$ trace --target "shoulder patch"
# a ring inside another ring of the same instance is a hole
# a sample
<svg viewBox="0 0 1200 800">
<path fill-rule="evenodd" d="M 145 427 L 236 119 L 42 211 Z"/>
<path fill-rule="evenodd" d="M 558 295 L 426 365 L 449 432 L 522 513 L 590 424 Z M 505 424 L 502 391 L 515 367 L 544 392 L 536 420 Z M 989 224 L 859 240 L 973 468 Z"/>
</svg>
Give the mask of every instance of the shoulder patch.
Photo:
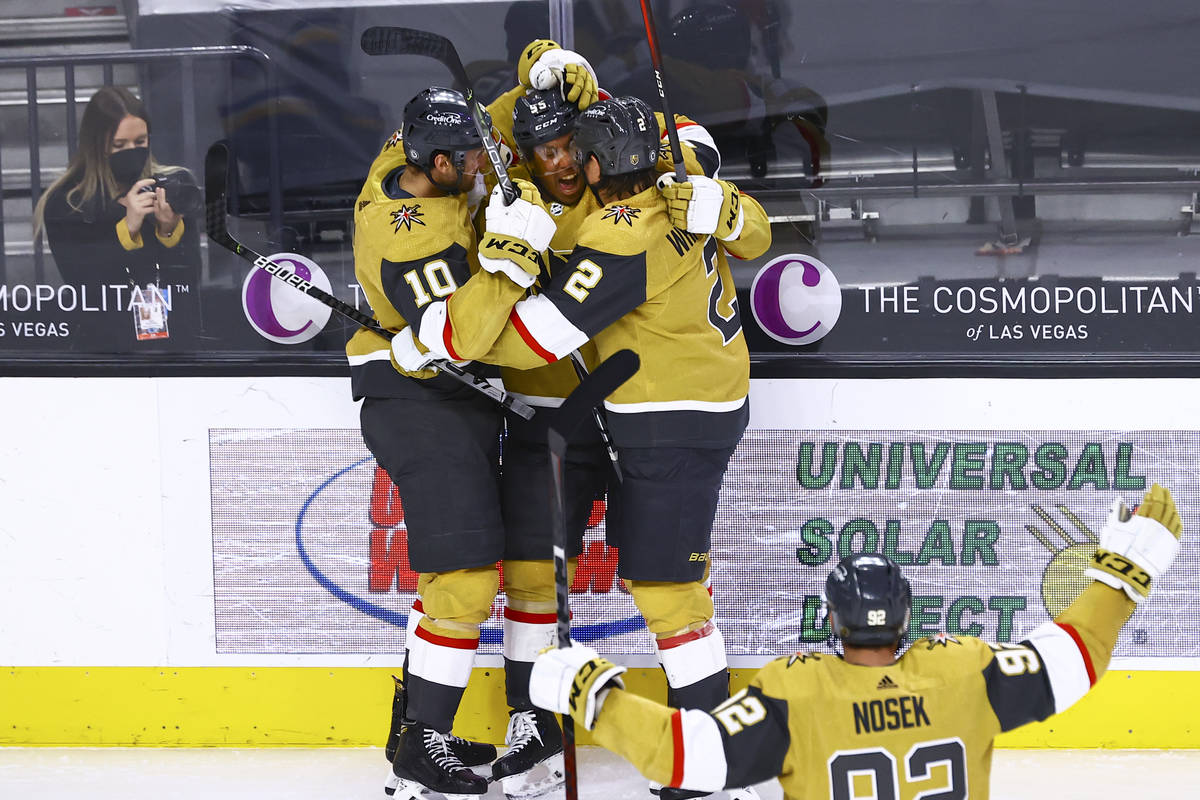
<svg viewBox="0 0 1200 800">
<path fill-rule="evenodd" d="M 365 208 L 372 202 L 368 199 L 364 199 L 359 201 L 357 210 L 361 212 Z"/>
<path fill-rule="evenodd" d="M 413 223 L 425 226 L 425 222 L 421 218 L 420 204 L 414 204 L 410 206 L 406 204 L 402 204 L 400 208 L 391 212 L 392 220 L 395 227 L 394 231 L 398 233 L 402 225 L 408 230 L 412 230 Z"/>
<path fill-rule="evenodd" d="M 633 207 L 626 205 L 615 205 L 605 209 L 602 219 L 611 219 L 614 225 L 618 225 L 623 220 L 628 226 L 632 227 L 634 219 L 641 213 L 642 209 Z"/>
<path fill-rule="evenodd" d="M 787 657 L 787 662 L 786 666 L 790 667 L 798 663 L 803 664 L 809 661 L 821 661 L 821 655 L 816 653 L 804 653 L 798 652 Z"/>
<path fill-rule="evenodd" d="M 937 646 L 947 647 L 951 644 L 958 645 L 962 643 L 956 638 L 944 632 L 942 632 L 925 639 L 927 650 L 932 650 Z"/>
<path fill-rule="evenodd" d="M 386 150 L 390 149 L 400 144 L 401 140 L 401 133 L 400 129 L 396 129 L 390 136 L 385 143 L 384 148 Z"/>
</svg>

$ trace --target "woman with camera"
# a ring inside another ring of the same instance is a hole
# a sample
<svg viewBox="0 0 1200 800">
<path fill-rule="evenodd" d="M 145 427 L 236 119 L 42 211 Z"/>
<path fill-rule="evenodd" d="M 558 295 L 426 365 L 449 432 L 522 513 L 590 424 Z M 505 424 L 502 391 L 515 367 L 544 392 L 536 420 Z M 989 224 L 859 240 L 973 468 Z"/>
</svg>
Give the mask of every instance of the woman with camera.
<svg viewBox="0 0 1200 800">
<path fill-rule="evenodd" d="M 65 173 L 45 191 L 34 214 L 35 237 L 43 228 L 64 284 L 74 288 L 78 299 L 70 337 L 76 348 L 92 351 L 141 351 L 148 342 L 179 338 L 179 333 L 193 333 L 197 326 L 195 303 L 200 262 L 199 246 L 201 194 L 187 169 L 158 164 L 149 152 L 150 124 L 143 102 L 125 88 L 106 86 L 97 91 L 87 104 L 80 122 L 78 147 Z"/>
</svg>

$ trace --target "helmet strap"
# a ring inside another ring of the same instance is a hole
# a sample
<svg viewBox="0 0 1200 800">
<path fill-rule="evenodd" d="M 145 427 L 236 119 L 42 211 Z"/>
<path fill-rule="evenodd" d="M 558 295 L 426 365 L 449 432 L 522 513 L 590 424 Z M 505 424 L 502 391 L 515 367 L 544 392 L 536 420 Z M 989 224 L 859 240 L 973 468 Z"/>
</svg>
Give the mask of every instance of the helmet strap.
<svg viewBox="0 0 1200 800">
<path fill-rule="evenodd" d="M 460 194 L 462 190 L 460 188 L 463 176 L 462 168 L 465 161 L 465 154 L 460 151 L 456 151 L 450 155 L 450 160 L 455 170 L 455 180 L 453 184 L 449 185 L 443 184 L 437 181 L 433 176 L 429 166 L 422 167 L 422 170 L 428 180 L 434 187 L 448 195 L 452 196 Z"/>
</svg>

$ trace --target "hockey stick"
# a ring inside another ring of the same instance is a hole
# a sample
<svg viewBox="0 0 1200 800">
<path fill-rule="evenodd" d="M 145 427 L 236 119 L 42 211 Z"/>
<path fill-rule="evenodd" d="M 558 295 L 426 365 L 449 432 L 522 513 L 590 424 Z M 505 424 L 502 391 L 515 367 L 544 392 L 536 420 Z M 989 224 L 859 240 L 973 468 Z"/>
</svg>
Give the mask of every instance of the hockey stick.
<svg viewBox="0 0 1200 800">
<path fill-rule="evenodd" d="M 360 46 L 364 53 L 372 56 L 385 55 L 419 55 L 433 58 L 448 67 L 455 81 L 463 91 L 467 104 L 471 108 L 476 128 L 483 141 L 483 146 L 494 171 L 504 197 L 505 204 L 509 205 L 517 198 L 518 193 L 509 176 L 489 127 L 485 125 L 486 109 L 477 99 L 462 62 L 452 42 L 445 37 L 431 32 L 402 27 L 388 26 L 374 26 L 365 29 L 360 39 Z"/>
<path fill-rule="evenodd" d="M 650 0 L 640 0 L 644 23 L 659 95 L 672 157 L 674 164 L 675 180 L 680 183 L 685 182 L 687 178 L 677 126 L 668 104 L 664 83 L 664 74 L 658 40 L 657 31 L 650 5 Z"/>
<path fill-rule="evenodd" d="M 210 239 L 276 278 L 295 288 L 351 320 L 389 340 L 394 337 L 394 333 L 384 328 L 374 319 L 302 278 L 284 265 L 270 259 L 239 242 L 229 233 L 226 215 L 227 207 L 229 148 L 225 141 L 217 141 L 207 151 L 205 164 L 206 228 Z M 473 389 L 489 397 L 505 408 L 526 419 L 532 419 L 534 412 L 532 407 L 502 389 L 446 360 L 434 360 L 431 365 Z"/>
<path fill-rule="evenodd" d="M 611 463 L 614 474 L 618 483 L 622 482 L 623 478 L 619 463 L 618 456 L 604 417 L 599 405 L 592 407 L 592 416 Z M 589 373 L 582 355 L 577 350 L 571 352 L 570 359 L 577 376 L 581 383 L 587 379 Z"/>
<path fill-rule="evenodd" d="M 568 595 L 569 588 L 567 572 L 564 467 L 568 439 L 587 415 L 638 370 L 640 360 L 632 350 L 625 349 L 613 354 L 583 379 L 558 408 L 551 412 L 548 427 L 548 442 L 551 465 L 553 508 L 553 554 L 555 574 L 557 623 L 556 628 L 558 647 L 570 647 L 570 617 Z M 562 716 L 566 800 L 578 800 L 574 725 L 570 715 Z"/>
</svg>

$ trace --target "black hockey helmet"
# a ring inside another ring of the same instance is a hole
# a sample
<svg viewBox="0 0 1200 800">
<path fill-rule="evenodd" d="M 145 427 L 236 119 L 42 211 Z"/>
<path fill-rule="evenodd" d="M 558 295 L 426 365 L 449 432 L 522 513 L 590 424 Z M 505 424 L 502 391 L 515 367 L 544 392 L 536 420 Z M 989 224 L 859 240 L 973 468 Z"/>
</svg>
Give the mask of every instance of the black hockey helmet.
<svg viewBox="0 0 1200 800">
<path fill-rule="evenodd" d="M 672 18 L 664 45 L 665 52 L 675 58 L 692 63 L 699 63 L 715 69 L 742 69 L 747 65 L 751 50 L 750 20 L 734 3 L 712 0 L 703 0 L 689 6 Z"/>
<path fill-rule="evenodd" d="M 898 643 L 907 634 L 911 607 L 911 588 L 896 563 L 886 556 L 868 553 L 857 553 L 842 559 L 826 580 L 825 595 L 833 634 L 849 645 L 862 647 L 883 646 Z"/>
<path fill-rule="evenodd" d="M 475 125 L 471 110 L 462 93 L 448 88 L 431 87 L 422 91 L 406 104 L 403 113 L 402 139 L 408 163 L 427 171 L 432 167 L 434 154 L 440 151 L 448 153 L 453 164 L 461 172 L 464 167 L 466 152 L 483 147 L 483 141 Z M 491 118 L 484 118 L 484 129 L 491 130 Z"/>
<path fill-rule="evenodd" d="M 577 158 L 582 169 L 589 156 L 594 155 L 599 162 L 602 177 L 632 173 L 654 168 L 659 152 L 659 129 L 654 114 L 645 102 L 632 95 L 593 102 L 578 118 L 574 140 Z"/>
<path fill-rule="evenodd" d="M 513 116 L 513 135 L 518 146 L 528 158 L 536 146 L 558 138 L 573 131 L 580 113 L 576 105 L 565 100 L 557 88 L 543 90 L 529 90 L 515 101 Z"/>
</svg>

